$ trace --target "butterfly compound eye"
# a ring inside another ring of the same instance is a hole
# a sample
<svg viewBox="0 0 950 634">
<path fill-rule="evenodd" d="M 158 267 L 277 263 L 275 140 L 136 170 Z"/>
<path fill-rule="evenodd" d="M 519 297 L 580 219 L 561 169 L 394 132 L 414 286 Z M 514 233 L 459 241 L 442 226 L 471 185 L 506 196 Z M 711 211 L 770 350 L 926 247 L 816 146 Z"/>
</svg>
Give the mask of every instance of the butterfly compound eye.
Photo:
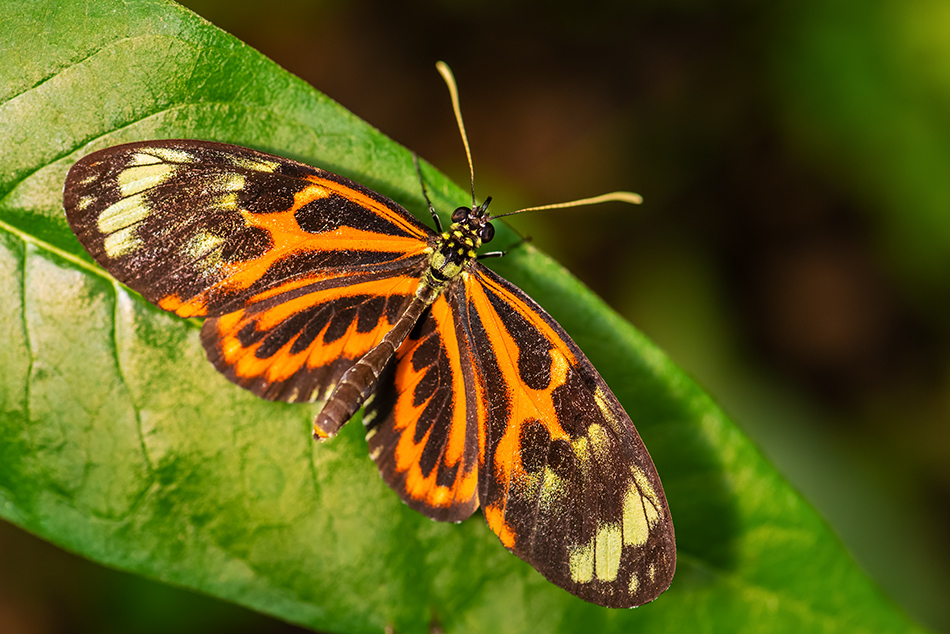
<svg viewBox="0 0 950 634">
<path fill-rule="evenodd" d="M 453 212 L 451 218 L 453 222 L 460 222 L 470 214 L 471 210 L 466 207 L 457 207 Z"/>
<path fill-rule="evenodd" d="M 493 239 L 495 232 L 493 225 L 491 223 L 487 223 L 479 229 L 479 237 L 483 243 L 489 242 Z"/>
</svg>

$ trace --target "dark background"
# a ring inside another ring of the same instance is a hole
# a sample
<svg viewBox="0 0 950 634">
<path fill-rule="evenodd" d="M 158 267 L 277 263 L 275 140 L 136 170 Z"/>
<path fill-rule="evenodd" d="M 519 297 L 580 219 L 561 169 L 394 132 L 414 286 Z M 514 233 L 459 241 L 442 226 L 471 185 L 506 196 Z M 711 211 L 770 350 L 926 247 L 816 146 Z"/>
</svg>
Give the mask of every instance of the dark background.
<svg viewBox="0 0 950 634">
<path fill-rule="evenodd" d="M 510 223 L 562 263 L 661 346 L 712 394 L 834 528 L 864 569 L 915 618 L 938 631 L 950 630 L 950 316 L 950 6 L 939 0 L 782 0 L 765 3 L 742 0 L 603 1 L 534 3 L 514 1 L 344 2 L 193 0 L 184 4 L 259 50 L 464 184 L 469 178 L 446 91 L 433 65 L 442 58 L 455 70 L 473 151 L 479 197 L 494 196 L 494 213 L 623 189 L 639 191 L 646 200 L 640 208 L 612 205 L 518 216 Z M 4 632 L 268 632 L 294 629 L 232 606 L 104 569 L 72 557 L 3 523 L 0 527 L 0 629 Z"/>
</svg>

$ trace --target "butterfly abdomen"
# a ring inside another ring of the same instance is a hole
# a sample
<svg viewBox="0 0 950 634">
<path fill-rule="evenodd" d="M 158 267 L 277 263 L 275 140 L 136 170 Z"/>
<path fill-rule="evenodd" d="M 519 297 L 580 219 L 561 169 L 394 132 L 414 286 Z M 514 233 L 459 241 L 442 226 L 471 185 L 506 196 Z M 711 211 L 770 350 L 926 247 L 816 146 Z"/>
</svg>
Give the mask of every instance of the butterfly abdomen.
<svg viewBox="0 0 950 634">
<path fill-rule="evenodd" d="M 315 420 L 313 434 L 316 439 L 321 440 L 334 436 L 376 390 L 380 375 L 392 358 L 395 352 L 407 337 L 422 313 L 439 293 L 417 293 L 393 327 L 379 343 L 360 358 L 342 376 Z"/>
</svg>

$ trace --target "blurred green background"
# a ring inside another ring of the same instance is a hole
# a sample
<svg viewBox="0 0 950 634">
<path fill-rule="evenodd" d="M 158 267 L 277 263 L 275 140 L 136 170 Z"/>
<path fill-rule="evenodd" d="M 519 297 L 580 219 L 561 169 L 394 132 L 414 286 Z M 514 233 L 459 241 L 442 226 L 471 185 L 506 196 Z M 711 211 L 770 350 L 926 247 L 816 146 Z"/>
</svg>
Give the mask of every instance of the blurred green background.
<svg viewBox="0 0 950 634">
<path fill-rule="evenodd" d="M 455 70 L 474 156 L 478 196 L 493 195 L 495 213 L 627 188 L 645 195 L 643 207 L 607 206 L 518 216 L 510 223 L 566 266 L 660 345 L 716 398 L 798 489 L 818 508 L 866 571 L 913 617 L 936 631 L 950 631 L 950 316 L 950 1 L 943 0 L 680 0 L 545 2 L 444 0 L 395 2 L 190 0 L 184 4 L 267 55 L 465 184 L 469 177 L 444 86 L 433 67 L 442 58 Z M 230 605 L 107 570 L 72 557 L 4 523 L 0 525 L 0 631 L 15 633 L 104 632 L 283 632 L 297 629 Z"/>
</svg>

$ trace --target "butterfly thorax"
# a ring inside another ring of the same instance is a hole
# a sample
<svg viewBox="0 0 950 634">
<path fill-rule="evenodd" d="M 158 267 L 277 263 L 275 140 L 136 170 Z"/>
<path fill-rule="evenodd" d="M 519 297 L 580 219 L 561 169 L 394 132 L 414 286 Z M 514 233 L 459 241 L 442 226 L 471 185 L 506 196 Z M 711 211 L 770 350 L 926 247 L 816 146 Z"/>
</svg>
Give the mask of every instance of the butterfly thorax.
<svg viewBox="0 0 950 634">
<path fill-rule="evenodd" d="M 494 237 L 494 230 L 487 212 L 487 207 L 491 199 L 489 198 L 480 206 L 457 208 L 452 215 L 453 224 L 435 240 L 430 257 L 428 271 L 423 280 L 423 284 L 440 292 L 451 282 L 460 276 L 477 257 L 477 252 L 483 243 L 489 242 Z"/>
</svg>

